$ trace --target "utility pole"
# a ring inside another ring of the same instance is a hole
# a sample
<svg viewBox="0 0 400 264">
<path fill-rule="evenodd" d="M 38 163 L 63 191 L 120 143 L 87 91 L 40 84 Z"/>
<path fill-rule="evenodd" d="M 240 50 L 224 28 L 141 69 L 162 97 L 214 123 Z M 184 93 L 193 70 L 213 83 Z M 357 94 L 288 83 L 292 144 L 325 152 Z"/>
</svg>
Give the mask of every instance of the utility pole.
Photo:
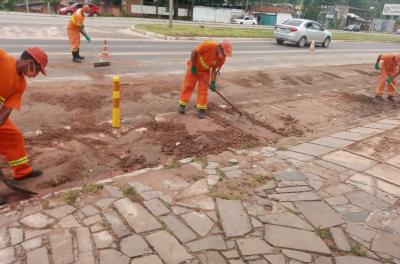
<svg viewBox="0 0 400 264">
<path fill-rule="evenodd" d="M 51 9 L 50 0 L 48 0 L 47 3 L 48 14 L 50 14 L 51 13 Z"/>
<path fill-rule="evenodd" d="M 173 6 L 173 0 L 169 0 L 169 28 L 172 28 L 173 26 L 172 21 L 173 23 L 173 15 L 174 11 Z"/>
<path fill-rule="evenodd" d="M 25 0 L 26 12 L 29 13 L 29 0 Z"/>
</svg>

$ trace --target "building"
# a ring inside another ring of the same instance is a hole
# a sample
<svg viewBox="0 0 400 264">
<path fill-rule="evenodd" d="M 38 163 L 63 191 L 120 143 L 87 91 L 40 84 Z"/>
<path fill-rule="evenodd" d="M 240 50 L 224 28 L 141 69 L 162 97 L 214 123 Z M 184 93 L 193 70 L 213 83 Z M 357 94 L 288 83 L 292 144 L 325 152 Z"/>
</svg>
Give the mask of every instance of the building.
<svg viewBox="0 0 400 264">
<path fill-rule="evenodd" d="M 249 12 L 254 14 L 258 20 L 258 24 L 265 25 L 271 25 L 280 24 L 289 19 L 292 19 L 295 11 L 294 6 L 287 4 L 263 4 L 261 5 L 253 5 L 249 6 Z"/>
<path fill-rule="evenodd" d="M 357 8 L 344 5 L 334 5 L 332 6 L 321 6 L 321 11 L 318 19 L 320 23 L 326 26 L 324 27 L 330 28 L 343 29 L 347 26 L 352 24 L 356 24 L 360 25 L 362 31 L 369 31 L 372 20 L 373 14 L 373 10 L 367 9 Z"/>
</svg>

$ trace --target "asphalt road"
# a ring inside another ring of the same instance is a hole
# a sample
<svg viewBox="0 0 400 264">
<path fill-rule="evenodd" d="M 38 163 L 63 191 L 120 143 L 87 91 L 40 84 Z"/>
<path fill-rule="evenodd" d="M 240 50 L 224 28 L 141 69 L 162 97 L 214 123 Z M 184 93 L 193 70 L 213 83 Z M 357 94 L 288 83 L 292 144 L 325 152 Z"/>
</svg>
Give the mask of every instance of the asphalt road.
<svg viewBox="0 0 400 264">
<path fill-rule="evenodd" d="M 74 79 L 78 80 L 91 79 L 91 73 L 94 72 L 109 76 L 117 74 L 122 75 L 164 74 L 184 73 L 185 63 L 190 55 L 190 51 L 201 41 L 167 41 L 149 38 L 132 31 L 130 28 L 132 24 L 155 21 L 132 18 L 89 18 L 86 22 L 86 30 L 93 38 L 93 48 L 86 43 L 82 43 L 81 53 L 87 56 L 85 63 L 78 65 L 71 62 L 71 55 L 69 51 L 69 45 L 66 35 L 67 16 L 35 16 L 0 13 L 0 28 L 2 35 L 0 42 L 0 47 L 16 56 L 25 48 L 33 45 L 42 47 L 47 51 L 50 57 L 48 78 L 38 81 L 67 80 Z M 273 40 L 260 40 L 258 41 L 234 41 L 233 57 L 228 59 L 223 71 L 243 71 L 260 70 L 280 67 L 289 69 L 295 67 L 337 65 L 369 63 L 373 64 L 378 54 L 389 52 L 398 52 L 399 44 L 394 43 L 362 42 L 333 42 L 329 48 L 318 47 L 314 53 L 309 53 L 307 48 L 300 49 L 293 45 L 278 46 Z M 112 67 L 96 69 L 91 64 L 99 59 L 96 54 L 100 52 L 104 38 L 108 40 L 108 46 L 111 56 Z"/>
</svg>

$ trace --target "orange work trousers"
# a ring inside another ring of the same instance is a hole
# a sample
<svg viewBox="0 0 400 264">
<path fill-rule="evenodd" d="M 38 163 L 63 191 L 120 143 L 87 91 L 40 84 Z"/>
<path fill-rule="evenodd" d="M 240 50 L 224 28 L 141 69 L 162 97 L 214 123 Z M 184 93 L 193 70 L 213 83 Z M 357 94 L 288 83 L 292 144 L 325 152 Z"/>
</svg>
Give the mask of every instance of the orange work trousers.
<svg viewBox="0 0 400 264">
<path fill-rule="evenodd" d="M 189 64 L 183 84 L 181 89 L 181 93 L 180 97 L 179 104 L 184 105 L 188 103 L 196 85 L 198 82 L 198 89 L 197 102 L 196 107 L 199 109 L 207 109 L 208 97 L 208 92 L 210 73 L 209 71 L 205 72 L 196 72 L 196 74 L 192 74 L 190 69 L 191 65 Z"/>
<path fill-rule="evenodd" d="M 24 139 L 21 133 L 12 121 L 8 118 L 4 124 L 0 128 L 0 155 L 4 156 L 13 170 L 13 177 L 18 179 L 23 178 L 32 172 L 32 168 L 29 163 L 24 144 Z"/>
<path fill-rule="evenodd" d="M 382 96 L 384 91 L 385 85 L 387 85 L 388 95 L 390 96 L 394 96 L 395 94 L 395 88 L 397 84 L 397 79 L 393 79 L 393 80 L 389 85 L 386 80 L 387 80 L 388 75 L 393 76 L 396 74 L 396 69 L 393 71 L 388 71 L 384 69 L 382 69 L 380 75 L 379 75 L 375 93 L 377 97 L 378 96 Z"/>
<path fill-rule="evenodd" d="M 75 52 L 79 49 L 80 45 L 80 33 L 79 28 L 74 28 L 68 27 L 67 32 L 68 30 L 68 37 L 71 47 L 71 52 Z"/>
</svg>

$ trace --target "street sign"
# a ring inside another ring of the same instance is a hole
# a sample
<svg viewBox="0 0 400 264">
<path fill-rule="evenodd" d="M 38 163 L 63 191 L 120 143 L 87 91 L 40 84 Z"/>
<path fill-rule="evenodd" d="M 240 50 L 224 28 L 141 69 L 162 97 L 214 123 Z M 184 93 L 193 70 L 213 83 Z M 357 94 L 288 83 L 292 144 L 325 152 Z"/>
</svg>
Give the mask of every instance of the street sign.
<svg viewBox="0 0 400 264">
<path fill-rule="evenodd" d="M 393 16 L 400 16 L 400 4 L 385 4 L 383 10 L 382 14 L 384 15 Z"/>
</svg>

